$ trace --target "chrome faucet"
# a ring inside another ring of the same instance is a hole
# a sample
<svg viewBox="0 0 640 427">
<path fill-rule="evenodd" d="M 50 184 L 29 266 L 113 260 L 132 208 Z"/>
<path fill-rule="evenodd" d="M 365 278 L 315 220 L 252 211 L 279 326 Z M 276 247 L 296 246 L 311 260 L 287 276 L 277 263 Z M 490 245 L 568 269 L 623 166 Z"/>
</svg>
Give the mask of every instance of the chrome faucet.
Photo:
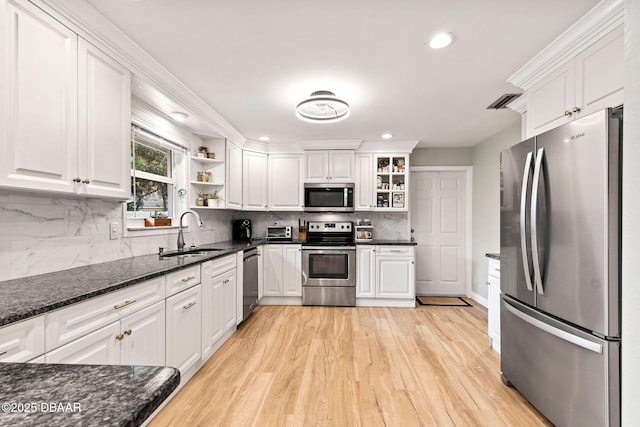
<svg viewBox="0 0 640 427">
<path fill-rule="evenodd" d="M 185 245 L 184 241 L 183 232 L 183 227 L 182 222 L 183 218 L 186 214 L 190 213 L 194 215 L 198 223 L 198 227 L 203 227 L 203 223 L 198 213 L 191 210 L 187 210 L 181 214 L 179 221 L 179 228 L 177 244 L 178 251 L 182 251 Z"/>
</svg>

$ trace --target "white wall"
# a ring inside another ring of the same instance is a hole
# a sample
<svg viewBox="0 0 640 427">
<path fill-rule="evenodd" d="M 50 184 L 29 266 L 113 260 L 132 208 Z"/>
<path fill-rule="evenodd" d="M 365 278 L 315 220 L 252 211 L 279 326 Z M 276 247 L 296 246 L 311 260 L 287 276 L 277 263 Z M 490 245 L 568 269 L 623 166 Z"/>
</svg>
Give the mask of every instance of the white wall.
<svg viewBox="0 0 640 427">
<path fill-rule="evenodd" d="M 487 297 L 487 262 L 486 253 L 500 253 L 500 152 L 505 149 L 521 141 L 520 121 L 512 126 L 474 146 L 472 153 L 473 162 L 472 239 L 472 291 L 485 298 Z"/>
<path fill-rule="evenodd" d="M 464 147 L 460 148 L 418 148 L 413 151 L 410 156 L 410 166 L 468 166 L 472 164 L 472 148 L 468 147 Z"/>
<path fill-rule="evenodd" d="M 636 0 L 625 0 L 625 94 L 623 164 L 623 196 L 622 219 L 623 223 L 622 276 L 622 426 L 635 426 L 639 425 L 637 405 L 640 394 L 640 370 L 637 363 L 640 359 L 640 261 L 640 192 L 638 188 L 640 181 L 640 101 L 640 29 L 640 2 Z"/>
</svg>

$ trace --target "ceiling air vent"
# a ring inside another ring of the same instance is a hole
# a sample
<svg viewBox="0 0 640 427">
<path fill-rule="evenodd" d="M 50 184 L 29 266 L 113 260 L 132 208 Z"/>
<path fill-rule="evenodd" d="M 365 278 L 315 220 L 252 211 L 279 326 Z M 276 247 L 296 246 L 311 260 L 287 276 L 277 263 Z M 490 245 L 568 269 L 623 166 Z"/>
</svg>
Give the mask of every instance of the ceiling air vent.
<svg viewBox="0 0 640 427">
<path fill-rule="evenodd" d="M 502 109 L 506 108 L 509 103 L 520 96 L 522 95 L 520 94 L 504 94 L 487 107 L 487 109 Z"/>
</svg>

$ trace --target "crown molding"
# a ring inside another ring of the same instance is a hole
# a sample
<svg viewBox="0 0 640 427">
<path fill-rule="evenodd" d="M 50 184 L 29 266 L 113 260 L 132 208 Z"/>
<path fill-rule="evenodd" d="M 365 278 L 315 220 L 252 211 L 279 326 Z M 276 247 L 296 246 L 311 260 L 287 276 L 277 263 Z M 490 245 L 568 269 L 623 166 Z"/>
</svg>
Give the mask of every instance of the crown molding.
<svg viewBox="0 0 640 427">
<path fill-rule="evenodd" d="M 356 150 L 360 145 L 362 141 L 360 140 L 306 140 L 304 141 L 299 141 L 298 144 L 303 150 L 317 150 L 340 149 L 347 149 Z"/>
<path fill-rule="evenodd" d="M 86 1 L 50 0 L 29 0 L 34 4 L 66 25 L 83 38 L 95 45 L 118 62 L 127 68 L 140 79 L 147 82 L 190 113 L 197 116 L 213 130 L 239 145 L 244 145 L 246 138 L 222 116 L 193 92 L 137 44 Z"/>
<path fill-rule="evenodd" d="M 564 32 L 532 59 L 507 79 L 508 82 L 526 91 L 532 86 L 546 77 L 559 67 L 617 27 L 624 24 L 624 0 L 603 0 Z"/>
<path fill-rule="evenodd" d="M 509 103 L 506 107 L 521 114 L 522 114 L 527 111 L 527 93 L 523 93 L 521 96 L 515 99 Z"/>
</svg>

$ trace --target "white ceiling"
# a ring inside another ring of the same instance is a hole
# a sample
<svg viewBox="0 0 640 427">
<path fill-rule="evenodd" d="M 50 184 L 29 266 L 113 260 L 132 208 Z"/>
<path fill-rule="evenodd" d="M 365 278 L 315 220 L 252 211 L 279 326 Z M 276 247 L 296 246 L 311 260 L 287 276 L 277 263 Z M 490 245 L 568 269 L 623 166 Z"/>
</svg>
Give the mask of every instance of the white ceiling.
<svg viewBox="0 0 640 427">
<path fill-rule="evenodd" d="M 396 140 L 419 140 L 419 147 L 462 147 L 474 145 L 519 120 L 519 115 L 511 110 L 486 110 L 487 106 L 502 94 L 521 91 L 506 82 L 507 78 L 595 5 L 598 0 L 442 0 L 317 0 L 224 1 L 220 0 L 86 0 L 96 8 L 249 139 L 267 135 L 275 142 L 310 140 L 379 140 L 382 133 L 391 132 Z M 331 90 L 352 106 L 352 115 L 342 122 L 317 124 L 300 121 L 295 115 L 295 105 L 315 90 Z M 440 31 L 450 31 L 456 35 L 456 42 L 447 49 L 432 50 L 426 44 L 432 35 Z"/>
</svg>

